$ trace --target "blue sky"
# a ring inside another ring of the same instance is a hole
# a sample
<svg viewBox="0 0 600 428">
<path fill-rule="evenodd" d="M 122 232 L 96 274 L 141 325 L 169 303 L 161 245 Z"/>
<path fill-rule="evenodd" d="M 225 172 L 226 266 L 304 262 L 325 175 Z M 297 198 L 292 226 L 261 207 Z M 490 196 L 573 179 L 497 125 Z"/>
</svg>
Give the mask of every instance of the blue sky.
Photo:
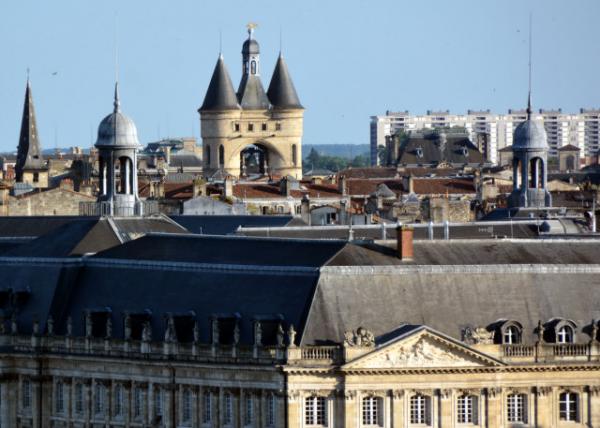
<svg viewBox="0 0 600 428">
<path fill-rule="evenodd" d="M 0 3 L 0 151 L 14 150 L 17 146 L 27 67 L 30 67 L 40 135 L 44 148 L 92 145 L 99 121 L 111 110 L 114 69 L 115 15 L 118 25 L 120 82 L 123 111 L 135 120 L 142 143 L 169 136 L 199 136 L 198 114 L 219 50 L 219 31 L 222 35 L 223 53 L 236 88 L 240 77 L 240 52 L 247 21 L 259 23 L 256 36 L 261 45 L 263 85 L 267 87 L 278 54 L 280 28 L 283 34 L 283 50 L 302 102 L 306 107 L 304 143 L 368 143 L 369 116 L 391 110 L 408 110 L 418 114 L 430 109 L 449 109 L 454 112 L 485 108 L 501 112 L 525 105 L 527 86 L 527 34 L 529 10 L 534 12 L 533 106 L 575 111 L 582 107 L 600 107 L 600 0 L 441 0 L 437 1 L 321 0 L 231 0 L 211 1 L 189 0 L 154 1 L 7 0 Z"/>
</svg>

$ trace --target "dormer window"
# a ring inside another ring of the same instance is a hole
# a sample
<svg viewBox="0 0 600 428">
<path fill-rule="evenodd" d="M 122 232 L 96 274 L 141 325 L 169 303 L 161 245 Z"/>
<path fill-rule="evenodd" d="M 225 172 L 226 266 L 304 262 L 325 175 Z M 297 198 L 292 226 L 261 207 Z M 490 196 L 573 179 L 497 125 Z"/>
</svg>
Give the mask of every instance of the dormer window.
<svg viewBox="0 0 600 428">
<path fill-rule="evenodd" d="M 517 321 L 513 320 L 507 320 L 503 319 L 496 322 L 487 328 L 489 330 L 494 332 L 494 343 L 499 344 L 507 345 L 518 344 L 522 343 L 522 336 L 523 328 L 521 324 Z"/>
<path fill-rule="evenodd" d="M 503 343 L 506 344 L 515 344 L 520 343 L 521 339 L 520 336 L 520 332 L 516 326 L 512 325 L 506 328 L 503 333 Z"/>
<path fill-rule="evenodd" d="M 418 158 L 423 158 L 423 149 L 421 147 L 417 147 L 419 148 L 416 148 L 415 153 Z"/>
<path fill-rule="evenodd" d="M 468 157 L 469 156 L 469 152 L 467 148 L 468 147 L 463 147 L 462 150 L 462 154 L 464 157 Z"/>
<path fill-rule="evenodd" d="M 573 330 L 570 326 L 566 325 L 564 325 L 557 330 L 556 339 L 556 343 L 563 344 L 573 343 L 574 335 Z"/>
</svg>

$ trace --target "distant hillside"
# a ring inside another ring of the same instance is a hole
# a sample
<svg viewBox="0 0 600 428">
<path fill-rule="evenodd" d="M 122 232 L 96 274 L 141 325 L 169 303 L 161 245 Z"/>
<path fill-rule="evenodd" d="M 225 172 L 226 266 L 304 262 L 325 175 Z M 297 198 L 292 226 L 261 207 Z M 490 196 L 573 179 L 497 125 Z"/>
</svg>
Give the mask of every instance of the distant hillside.
<svg viewBox="0 0 600 428">
<path fill-rule="evenodd" d="M 369 144 L 303 144 L 302 149 L 304 158 L 308 155 L 313 147 L 320 155 L 341 157 L 348 159 L 352 159 L 359 155 L 369 155 Z"/>
</svg>

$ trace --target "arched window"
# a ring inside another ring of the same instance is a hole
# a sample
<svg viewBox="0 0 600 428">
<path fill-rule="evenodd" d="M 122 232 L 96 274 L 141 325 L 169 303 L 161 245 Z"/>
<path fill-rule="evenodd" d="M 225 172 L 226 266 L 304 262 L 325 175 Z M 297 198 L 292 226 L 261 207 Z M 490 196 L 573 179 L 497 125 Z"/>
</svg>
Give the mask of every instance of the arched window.
<svg viewBox="0 0 600 428">
<path fill-rule="evenodd" d="M 477 425 L 478 415 L 477 397 L 473 395 L 469 395 L 465 394 L 457 398 L 457 422 L 460 424 L 468 424 Z"/>
<path fill-rule="evenodd" d="M 210 166 L 211 162 L 211 153 L 210 146 L 206 146 L 205 149 L 205 164 L 208 166 Z"/>
<path fill-rule="evenodd" d="M 252 60 L 251 63 L 251 74 L 256 74 L 257 72 L 257 65 L 256 61 Z"/>
<path fill-rule="evenodd" d="M 521 343 L 521 329 L 516 325 L 508 325 L 502 329 L 502 336 L 503 344 L 517 344 Z"/>
<path fill-rule="evenodd" d="M 578 421 L 579 415 L 578 407 L 579 403 L 579 397 L 577 393 L 569 392 L 562 392 L 559 397 L 559 416 L 560 420 L 565 421 Z"/>
<path fill-rule="evenodd" d="M 245 395 L 244 406 L 244 425 L 252 425 L 254 421 L 254 413 L 253 398 L 251 394 L 247 394 Z"/>
<path fill-rule="evenodd" d="M 430 397 L 421 394 L 417 394 L 410 397 L 410 423 L 415 424 L 430 425 L 431 419 L 431 401 Z"/>
<path fill-rule="evenodd" d="M 573 343 L 574 341 L 574 334 L 573 329 L 571 326 L 567 325 L 562 325 L 564 326 L 559 327 L 556 334 L 556 343 L 563 344 Z"/>
<path fill-rule="evenodd" d="M 224 151 L 224 147 L 225 146 L 221 145 L 219 147 L 219 166 L 222 167 L 224 166 L 224 158 L 225 156 Z"/>
<path fill-rule="evenodd" d="M 190 390 L 187 388 L 183 390 L 182 405 L 182 421 L 185 423 L 189 423 L 191 420 L 191 394 Z"/>
<path fill-rule="evenodd" d="M 305 397 L 304 409 L 305 417 L 305 424 L 313 426 L 326 426 L 327 416 L 326 401 L 325 397 L 315 396 Z"/>
<path fill-rule="evenodd" d="M 114 398 L 115 402 L 114 403 L 114 414 L 117 418 L 123 415 L 123 388 L 120 384 L 115 387 Z"/>
<path fill-rule="evenodd" d="M 163 394 L 162 389 L 158 388 L 154 391 L 154 416 L 162 417 L 163 413 Z"/>
<path fill-rule="evenodd" d="M 57 414 L 62 414 L 64 411 L 64 387 L 63 382 L 59 381 L 56 383 L 55 400 L 55 409 Z"/>
<path fill-rule="evenodd" d="M 75 413 L 79 415 L 83 413 L 83 386 L 80 382 L 75 385 Z"/>
<path fill-rule="evenodd" d="M 297 146 L 296 144 L 293 144 L 291 149 L 292 153 L 292 162 L 294 166 L 297 166 L 298 159 Z"/>
<path fill-rule="evenodd" d="M 507 418 L 508 422 L 524 424 L 528 423 L 527 422 L 527 398 L 526 394 L 515 393 L 507 395 Z"/>
<path fill-rule="evenodd" d="M 381 398 L 379 397 L 370 396 L 362 398 L 362 426 L 379 426 L 381 423 L 382 417 L 381 419 L 382 413 Z"/>
</svg>

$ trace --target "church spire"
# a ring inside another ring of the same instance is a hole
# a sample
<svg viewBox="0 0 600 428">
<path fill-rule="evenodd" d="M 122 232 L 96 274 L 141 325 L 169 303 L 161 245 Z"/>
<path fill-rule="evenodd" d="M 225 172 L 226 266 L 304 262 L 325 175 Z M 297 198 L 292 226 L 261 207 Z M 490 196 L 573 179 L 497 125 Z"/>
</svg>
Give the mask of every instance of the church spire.
<svg viewBox="0 0 600 428">
<path fill-rule="evenodd" d="M 219 56 L 212 75 L 205 97 L 204 102 L 198 111 L 221 110 L 239 110 L 238 100 L 230 77 L 224 62 L 222 53 Z"/>
<path fill-rule="evenodd" d="M 293 109 L 303 109 L 292 80 L 286 63 L 281 52 L 280 53 L 271 80 L 267 93 L 269 99 L 274 108 Z"/>
<path fill-rule="evenodd" d="M 23 182 L 23 174 L 25 170 L 40 170 L 44 169 L 44 161 L 42 157 L 38 134 L 30 81 L 28 71 L 25 97 L 19 141 L 17 153 L 16 172 L 16 178 L 18 182 Z"/>
</svg>

